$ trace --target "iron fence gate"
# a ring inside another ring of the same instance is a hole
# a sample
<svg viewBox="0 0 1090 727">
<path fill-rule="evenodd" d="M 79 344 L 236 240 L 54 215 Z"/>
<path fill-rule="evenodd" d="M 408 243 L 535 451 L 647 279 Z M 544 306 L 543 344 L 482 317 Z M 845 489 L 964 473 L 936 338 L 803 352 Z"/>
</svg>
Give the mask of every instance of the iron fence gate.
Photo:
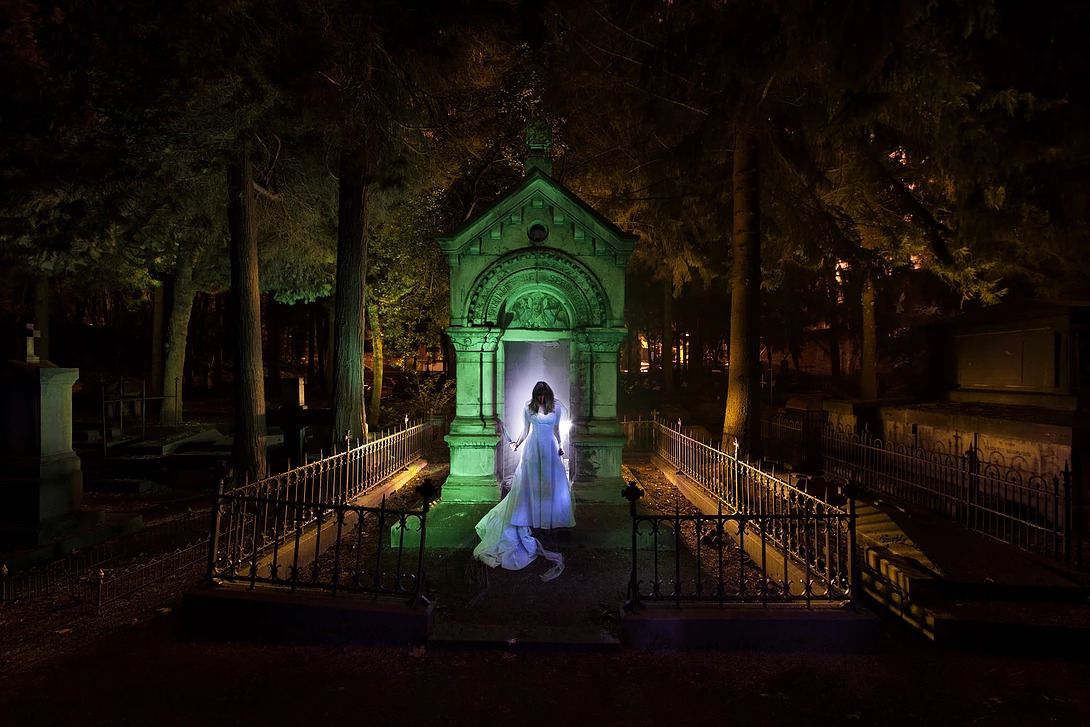
<svg viewBox="0 0 1090 727">
<path fill-rule="evenodd" d="M 657 454 L 719 504 L 717 514 L 637 514 L 634 503 L 640 492 L 633 482 L 625 492 L 632 505 L 633 565 L 628 594 L 632 601 L 682 601 L 741 602 L 801 602 L 850 600 L 855 595 L 855 513 L 850 497 L 844 508 L 815 498 L 776 476 L 684 434 L 678 429 L 653 419 L 624 422 L 631 446 L 642 446 Z M 740 571 L 737 579 L 722 572 L 724 548 L 729 546 L 726 532 L 759 571 L 749 579 Z M 683 564 L 679 538 L 688 530 L 695 536 L 695 563 Z M 650 555 L 641 574 L 637 541 L 642 537 L 650 540 Z M 660 536 L 673 539 L 668 549 L 660 549 Z M 715 544 L 705 557 L 703 542 Z M 706 565 L 708 556 L 718 565 L 710 570 Z M 669 550 L 673 555 L 660 555 L 660 550 Z M 662 578 L 663 567 L 672 577 Z"/>
<path fill-rule="evenodd" d="M 325 590 L 334 593 L 345 591 L 420 597 L 423 586 L 423 552 L 429 503 L 435 493 L 428 487 L 417 488 L 425 502 L 419 510 L 399 510 L 388 507 L 384 496 L 380 507 L 351 504 L 428 451 L 442 435 L 441 422 L 429 421 L 410 426 L 374 440 L 351 447 L 346 436 L 346 450 L 251 484 L 247 483 L 217 495 L 207 571 L 210 580 Z M 410 571 L 404 572 L 404 551 L 418 542 L 420 550 Z M 401 534 L 395 543 L 387 531 L 392 527 Z M 331 548 L 333 556 L 323 558 Z"/>
</svg>

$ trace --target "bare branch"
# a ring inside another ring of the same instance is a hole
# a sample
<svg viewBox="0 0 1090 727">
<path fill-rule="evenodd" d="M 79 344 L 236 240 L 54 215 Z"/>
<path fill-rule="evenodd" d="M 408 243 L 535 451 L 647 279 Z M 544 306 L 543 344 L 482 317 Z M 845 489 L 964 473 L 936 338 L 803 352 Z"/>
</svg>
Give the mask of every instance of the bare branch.
<svg viewBox="0 0 1090 727">
<path fill-rule="evenodd" d="M 277 200 L 279 197 L 279 193 L 271 191 L 255 181 L 252 184 L 254 191 L 263 196 L 271 200 Z"/>
</svg>

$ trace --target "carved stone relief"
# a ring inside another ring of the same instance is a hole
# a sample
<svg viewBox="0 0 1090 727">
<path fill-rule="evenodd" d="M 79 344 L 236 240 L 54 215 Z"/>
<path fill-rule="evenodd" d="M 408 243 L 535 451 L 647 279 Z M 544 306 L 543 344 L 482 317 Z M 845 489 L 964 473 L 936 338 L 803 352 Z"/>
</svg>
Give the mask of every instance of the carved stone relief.
<svg viewBox="0 0 1090 727">
<path fill-rule="evenodd" d="M 555 330 L 566 330 L 571 326 L 568 314 L 559 300 L 553 296 L 543 292 L 534 292 L 516 299 L 507 310 L 514 315 L 509 327 L 513 328 Z"/>
</svg>

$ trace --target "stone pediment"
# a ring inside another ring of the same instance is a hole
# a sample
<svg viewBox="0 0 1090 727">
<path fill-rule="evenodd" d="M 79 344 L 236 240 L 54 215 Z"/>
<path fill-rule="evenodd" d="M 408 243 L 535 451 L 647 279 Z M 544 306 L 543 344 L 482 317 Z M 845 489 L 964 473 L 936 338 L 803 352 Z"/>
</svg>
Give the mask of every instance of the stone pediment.
<svg viewBox="0 0 1090 727">
<path fill-rule="evenodd" d="M 474 282 L 466 302 L 465 320 L 468 324 L 533 329 L 562 330 L 577 326 L 604 326 L 609 314 L 608 294 L 598 278 L 577 260 L 556 251 L 544 249 L 523 249 L 506 256 L 488 267 Z M 460 307 L 453 307 L 451 311 L 461 311 Z"/>
<path fill-rule="evenodd" d="M 512 251 L 530 246 L 557 249 L 577 257 L 608 257 L 611 263 L 622 268 L 626 265 L 638 238 L 626 233 L 601 215 L 572 192 L 539 169 L 535 169 L 526 176 L 521 183 L 503 195 L 495 204 L 450 235 L 436 239 L 450 266 L 455 269 L 469 257 L 495 258 Z"/>
</svg>

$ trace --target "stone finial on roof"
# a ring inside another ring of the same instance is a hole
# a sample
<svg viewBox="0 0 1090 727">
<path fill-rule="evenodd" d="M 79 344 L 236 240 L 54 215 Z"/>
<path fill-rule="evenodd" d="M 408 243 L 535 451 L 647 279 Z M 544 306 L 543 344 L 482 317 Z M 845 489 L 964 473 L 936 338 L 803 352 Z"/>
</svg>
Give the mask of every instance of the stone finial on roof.
<svg viewBox="0 0 1090 727">
<path fill-rule="evenodd" d="M 551 129 L 547 121 L 543 120 L 535 120 L 526 125 L 526 144 L 533 154 L 538 154 L 547 153 L 548 148 L 552 145 L 551 133 Z"/>
<path fill-rule="evenodd" d="M 552 143 L 550 124 L 544 120 L 535 120 L 526 125 L 526 144 L 530 152 L 525 163 L 525 173 L 529 174 L 534 169 L 540 169 L 551 177 L 552 171 L 552 166 L 548 151 Z"/>
</svg>

